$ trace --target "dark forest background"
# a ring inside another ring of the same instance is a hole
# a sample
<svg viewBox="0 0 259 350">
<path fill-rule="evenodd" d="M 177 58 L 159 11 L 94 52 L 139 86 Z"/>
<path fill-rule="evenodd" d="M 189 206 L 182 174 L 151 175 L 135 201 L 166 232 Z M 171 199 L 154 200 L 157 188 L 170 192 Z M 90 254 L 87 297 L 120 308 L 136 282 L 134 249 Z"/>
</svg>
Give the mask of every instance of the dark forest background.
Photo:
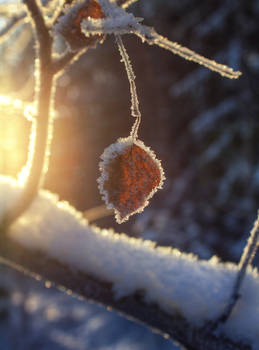
<svg viewBox="0 0 259 350">
<path fill-rule="evenodd" d="M 224 261 L 238 261 L 259 206 L 259 40 L 259 1 L 216 0 L 212 1 L 190 0 L 141 0 L 130 8 L 137 16 L 145 18 L 145 23 L 154 26 L 159 33 L 192 49 L 203 55 L 242 71 L 243 75 L 237 80 L 226 79 L 204 68 L 175 56 L 160 48 L 144 45 L 135 36 L 124 36 L 124 42 L 134 67 L 142 117 L 139 135 L 146 145 L 151 147 L 162 162 L 167 180 L 163 189 L 156 194 L 144 212 L 133 217 L 125 224 L 117 225 L 112 215 L 98 218 L 94 223 L 102 227 L 112 227 L 118 232 L 153 240 L 162 245 L 170 245 L 183 251 L 192 252 L 205 260 L 216 254 Z M 105 148 L 118 138 L 128 136 L 133 122 L 130 112 L 130 98 L 128 81 L 113 38 L 109 36 L 102 45 L 90 50 L 58 80 L 56 96 L 57 117 L 55 121 L 54 137 L 48 173 L 45 188 L 59 194 L 61 199 L 67 200 L 79 210 L 84 211 L 103 204 L 97 186 L 99 158 Z M 29 102 L 33 97 L 33 63 L 34 49 L 29 25 L 25 24 L 14 33 L 10 40 L 1 45 L 0 94 L 10 93 Z M 89 345 L 85 339 L 93 339 L 98 335 L 85 335 L 82 349 L 171 349 L 172 345 L 152 335 L 113 316 L 111 321 L 105 312 L 88 305 L 89 315 L 88 322 L 101 313 L 109 341 Z M 31 287 L 32 282 L 13 273 L 7 273 L 7 269 L 1 269 L 5 276 L 2 289 L 3 299 L 12 305 L 14 289 L 23 301 L 10 308 L 2 307 L 2 328 L 13 325 L 12 307 L 21 320 L 25 319 L 28 334 L 32 334 L 32 324 L 39 314 L 28 311 L 27 303 L 34 290 L 41 300 L 54 300 L 56 308 L 60 307 L 58 300 L 64 298 L 52 291 L 48 295 L 37 286 Z M 0 174 L 16 175 L 26 160 L 29 124 L 18 116 L 13 116 L 12 122 L 19 126 L 19 135 L 14 135 L 8 119 L 1 119 L 1 132 L 5 138 L 13 137 L 19 148 L 20 162 L 12 165 L 10 153 L 1 151 Z M 51 340 L 37 329 L 35 339 L 41 337 L 48 342 L 37 345 L 29 340 L 13 347 L 6 341 L 1 349 L 58 349 L 81 349 L 78 345 L 68 345 L 64 342 Z M 15 317 L 16 332 L 21 332 L 22 322 Z M 70 321 L 66 323 L 66 332 L 74 331 Z M 119 344 L 123 333 L 129 342 Z M 62 301 L 71 308 L 76 307 L 69 301 Z M 48 319 L 44 327 L 49 327 Z"/>
</svg>

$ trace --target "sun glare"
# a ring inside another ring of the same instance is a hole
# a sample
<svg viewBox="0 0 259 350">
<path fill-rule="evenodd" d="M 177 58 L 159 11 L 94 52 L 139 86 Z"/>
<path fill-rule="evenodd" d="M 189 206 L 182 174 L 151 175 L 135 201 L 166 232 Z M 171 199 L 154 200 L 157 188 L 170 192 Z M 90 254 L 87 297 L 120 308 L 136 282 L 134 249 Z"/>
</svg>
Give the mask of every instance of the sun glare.
<svg viewBox="0 0 259 350">
<path fill-rule="evenodd" d="M 0 173 L 8 175 L 15 176 L 19 173 L 18 178 L 18 183 L 24 183 L 27 176 L 31 158 L 31 151 L 27 157 L 28 149 L 28 142 L 31 146 L 33 144 L 35 127 L 32 116 L 33 114 L 33 109 L 32 105 L 28 105 L 19 99 L 15 99 L 7 95 L 0 95 L 0 169 Z M 24 166 L 25 162 L 27 166 Z"/>
</svg>

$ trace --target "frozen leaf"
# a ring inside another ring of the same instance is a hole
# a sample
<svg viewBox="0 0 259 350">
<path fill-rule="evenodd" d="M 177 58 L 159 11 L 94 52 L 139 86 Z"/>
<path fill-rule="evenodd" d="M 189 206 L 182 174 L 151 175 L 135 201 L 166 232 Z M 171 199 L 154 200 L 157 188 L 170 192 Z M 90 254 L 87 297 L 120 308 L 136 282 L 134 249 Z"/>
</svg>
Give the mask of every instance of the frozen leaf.
<svg viewBox="0 0 259 350">
<path fill-rule="evenodd" d="M 164 173 L 159 160 L 157 160 L 153 152 L 139 140 L 133 140 L 132 136 L 125 139 L 120 139 L 115 143 L 106 148 L 101 157 L 102 161 L 100 163 L 101 176 L 98 180 L 100 191 L 108 207 L 114 209 L 117 223 L 125 222 L 130 216 L 143 210 L 148 205 L 148 201 L 159 188 L 161 188 L 164 180 Z"/>
<path fill-rule="evenodd" d="M 64 9 L 64 14 L 59 18 L 58 22 L 55 27 L 55 32 L 60 33 L 66 40 L 73 51 L 79 50 L 84 47 L 94 47 L 103 37 L 103 35 L 91 35 L 87 37 L 82 33 L 81 28 L 81 22 L 85 19 L 91 18 L 94 19 L 101 19 L 105 17 L 105 15 L 100 4 L 95 0 L 87 0 L 83 2 L 80 1 L 76 3 L 72 2 L 73 6 L 69 5 L 70 1 L 66 2 Z"/>
<path fill-rule="evenodd" d="M 100 5 L 97 1 L 93 0 L 90 0 L 87 5 L 79 10 L 76 17 L 74 21 L 75 26 L 80 30 L 80 27 L 82 19 L 86 19 L 89 17 L 94 19 L 98 19 L 106 17 L 105 16 Z"/>
<path fill-rule="evenodd" d="M 226 65 L 220 64 L 197 53 L 187 48 L 182 46 L 176 42 L 171 41 L 156 32 L 154 28 L 140 24 L 141 19 L 135 17 L 131 14 L 126 12 L 125 8 L 135 1 L 133 0 L 116 2 L 109 0 L 99 0 L 105 12 L 105 18 L 82 20 L 82 26 L 83 32 L 86 36 L 100 34 L 113 34 L 117 35 L 130 34 L 134 34 L 141 38 L 143 42 L 146 42 L 150 45 L 156 45 L 182 57 L 187 60 L 195 62 L 208 68 L 209 69 L 218 73 L 225 77 L 232 79 L 238 79 L 242 72 L 236 71 Z M 122 7 L 118 6 L 122 5 Z"/>
</svg>

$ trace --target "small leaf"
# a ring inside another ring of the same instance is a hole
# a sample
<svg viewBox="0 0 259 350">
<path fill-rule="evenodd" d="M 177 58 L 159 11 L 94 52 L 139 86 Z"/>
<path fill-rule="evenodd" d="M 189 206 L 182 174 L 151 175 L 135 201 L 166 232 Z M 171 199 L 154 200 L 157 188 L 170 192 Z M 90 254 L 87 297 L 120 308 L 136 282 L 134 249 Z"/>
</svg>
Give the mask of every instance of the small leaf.
<svg viewBox="0 0 259 350">
<path fill-rule="evenodd" d="M 115 143 L 106 148 L 101 157 L 100 167 L 101 175 L 98 180 L 100 192 L 103 196 L 108 208 L 114 209 L 116 221 L 119 223 L 126 221 L 133 214 L 141 212 L 148 205 L 148 201 L 159 188 L 161 188 L 164 180 L 164 173 L 159 160 L 155 157 L 154 153 L 139 140 L 133 140 L 132 136 L 125 139 L 120 139 Z"/>
<path fill-rule="evenodd" d="M 87 37 L 82 33 L 81 28 L 81 23 L 83 19 L 88 19 L 89 17 L 95 19 L 100 19 L 105 17 L 105 15 L 100 4 L 95 0 L 87 0 L 81 3 L 77 2 L 75 5 L 73 1 L 69 0 L 65 2 L 64 11 L 63 15 L 59 18 L 58 22 L 55 27 L 55 31 L 60 34 L 65 38 L 69 45 L 72 51 L 76 51 L 82 48 L 87 47 L 95 47 L 97 43 L 101 41 L 105 37 L 102 35 L 92 35 Z"/>
<path fill-rule="evenodd" d="M 105 16 L 102 10 L 101 6 L 98 2 L 94 0 L 90 0 L 87 5 L 79 10 L 76 17 L 74 21 L 74 25 L 79 29 L 81 33 L 81 23 L 82 19 L 87 19 L 88 17 L 96 19 L 104 18 Z"/>
</svg>

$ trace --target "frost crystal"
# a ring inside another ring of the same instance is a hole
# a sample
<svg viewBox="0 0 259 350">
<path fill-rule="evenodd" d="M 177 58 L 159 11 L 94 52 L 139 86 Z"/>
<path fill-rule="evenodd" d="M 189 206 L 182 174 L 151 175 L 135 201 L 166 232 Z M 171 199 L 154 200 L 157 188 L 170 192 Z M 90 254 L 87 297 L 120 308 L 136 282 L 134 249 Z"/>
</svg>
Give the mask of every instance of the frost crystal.
<svg viewBox="0 0 259 350">
<path fill-rule="evenodd" d="M 110 0 L 99 0 L 102 8 L 105 14 L 105 18 L 93 19 L 89 18 L 85 18 L 81 23 L 82 32 L 88 37 L 91 35 L 112 34 L 118 35 L 127 34 L 134 34 L 141 38 L 142 41 L 147 43 L 150 45 L 156 45 L 182 57 L 187 60 L 195 62 L 208 68 L 209 69 L 218 73 L 225 77 L 232 79 L 236 79 L 242 74 L 239 71 L 235 71 L 231 68 L 227 66 L 206 58 L 187 48 L 182 46 L 176 42 L 171 41 L 156 32 L 154 28 L 140 24 L 141 19 L 135 17 L 131 14 L 127 13 L 124 8 L 125 8 L 135 1 L 134 0 L 126 2 L 125 6 L 119 7 L 120 2 L 116 3 Z"/>
<path fill-rule="evenodd" d="M 95 47 L 98 42 L 103 38 L 103 35 L 91 35 L 87 36 L 82 33 L 81 28 L 81 22 L 85 19 L 90 18 L 97 19 L 104 18 L 105 16 L 100 5 L 97 1 L 93 0 L 87 0 L 83 1 L 79 0 L 79 1 L 72 2 L 73 6 L 67 5 L 64 8 L 64 15 L 59 18 L 57 23 L 54 28 L 54 32 L 61 35 L 65 38 L 69 45 L 72 51 L 76 51 L 82 48 L 87 47 Z"/>
<path fill-rule="evenodd" d="M 131 136 L 125 139 L 120 139 L 115 143 L 106 148 L 101 157 L 100 167 L 101 175 L 98 180 L 100 192 L 109 209 L 114 209 L 116 221 L 119 223 L 126 221 L 133 214 L 141 212 L 148 205 L 148 201 L 158 189 L 162 187 L 163 182 L 165 178 L 164 173 L 159 160 L 157 160 L 154 153 L 139 140 L 134 140 Z"/>
</svg>

